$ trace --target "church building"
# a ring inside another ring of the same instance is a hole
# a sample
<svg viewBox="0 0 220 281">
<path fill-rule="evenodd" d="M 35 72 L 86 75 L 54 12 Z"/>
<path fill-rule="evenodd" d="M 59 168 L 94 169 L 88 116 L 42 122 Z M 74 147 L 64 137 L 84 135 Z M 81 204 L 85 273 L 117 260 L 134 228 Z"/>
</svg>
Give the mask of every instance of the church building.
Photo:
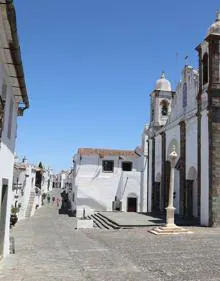
<svg viewBox="0 0 220 281">
<path fill-rule="evenodd" d="M 168 203 L 168 195 L 170 176 L 170 165 L 169 156 L 174 145 L 178 156 L 175 168 L 175 180 L 174 205 L 176 209 L 176 213 L 187 218 L 197 218 L 203 226 L 212 226 L 220 223 L 220 12 L 218 12 L 216 20 L 210 27 L 204 40 L 196 49 L 199 59 L 199 68 L 198 70 L 189 65 L 185 65 L 183 70 L 181 79 L 177 86 L 176 91 L 172 90 L 170 82 L 165 78 L 164 72 L 156 83 L 156 87 L 151 94 L 151 111 L 150 124 L 145 130 L 145 134 L 148 138 L 147 144 L 148 148 L 148 211 L 156 211 L 163 212 Z"/>
</svg>

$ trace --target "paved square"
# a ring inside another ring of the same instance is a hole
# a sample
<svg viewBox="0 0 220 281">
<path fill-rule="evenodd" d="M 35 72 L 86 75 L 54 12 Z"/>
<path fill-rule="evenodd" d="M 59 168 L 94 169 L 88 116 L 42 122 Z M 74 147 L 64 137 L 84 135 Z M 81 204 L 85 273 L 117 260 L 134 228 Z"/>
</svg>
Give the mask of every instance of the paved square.
<svg viewBox="0 0 220 281">
<path fill-rule="evenodd" d="M 13 280 L 20 281 L 52 281 L 60 280 L 67 281 L 71 280 L 78 281 L 84 280 L 95 281 L 153 281 L 168 280 L 172 281 L 191 280 L 201 280 L 207 281 L 220 280 L 220 228 L 202 228 L 196 227 L 192 228 L 195 234 L 161 237 L 155 236 L 147 232 L 148 228 L 115 230 L 75 230 L 75 219 L 64 215 L 59 215 L 56 207 L 51 204 L 37 211 L 36 215 L 29 220 L 20 222 L 16 226 L 11 233 L 15 236 L 16 254 L 8 256 L 0 265 L 0 280 L 9 281 Z"/>
<path fill-rule="evenodd" d="M 160 219 L 153 217 L 140 214 L 133 212 L 98 212 L 107 218 L 114 222 L 120 226 L 124 227 L 145 226 L 157 226 L 163 223 L 164 222 Z"/>
</svg>

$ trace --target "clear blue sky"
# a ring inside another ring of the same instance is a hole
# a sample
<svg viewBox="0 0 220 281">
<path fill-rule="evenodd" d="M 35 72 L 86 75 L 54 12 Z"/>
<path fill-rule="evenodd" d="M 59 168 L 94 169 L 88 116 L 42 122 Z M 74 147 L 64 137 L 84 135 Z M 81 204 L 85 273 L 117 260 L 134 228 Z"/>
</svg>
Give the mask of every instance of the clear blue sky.
<svg viewBox="0 0 220 281">
<path fill-rule="evenodd" d="M 26 156 L 29 161 L 36 163 L 40 161 L 56 170 L 70 167 L 74 152 L 80 147 L 116 148 L 121 149 L 134 149 L 140 142 L 140 137 L 145 123 L 149 118 L 149 95 L 163 69 L 174 88 L 184 63 L 184 57 L 188 55 L 193 66 L 197 67 L 197 55 L 194 49 L 203 39 L 209 26 L 215 19 L 216 10 L 220 7 L 220 0 L 187 0 L 183 1 L 169 0 L 156 0 L 152 1 L 142 0 L 47 0 L 27 1 L 15 0 L 17 15 L 18 27 L 27 86 L 30 99 L 30 108 L 18 122 L 17 153 L 21 156 Z M 176 64 L 176 55 L 177 51 L 179 59 Z"/>
</svg>

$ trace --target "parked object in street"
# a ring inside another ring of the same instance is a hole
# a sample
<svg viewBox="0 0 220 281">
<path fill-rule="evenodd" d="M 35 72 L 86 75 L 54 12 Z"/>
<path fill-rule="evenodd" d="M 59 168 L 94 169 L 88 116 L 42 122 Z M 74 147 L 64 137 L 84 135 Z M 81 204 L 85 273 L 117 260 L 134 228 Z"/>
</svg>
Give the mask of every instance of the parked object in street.
<svg viewBox="0 0 220 281">
<path fill-rule="evenodd" d="M 17 222 L 18 220 L 18 216 L 17 215 L 18 209 L 13 207 L 11 210 L 10 223 L 10 227 L 14 226 Z"/>
<path fill-rule="evenodd" d="M 48 193 L 47 198 L 48 205 L 50 202 L 50 195 Z"/>
</svg>

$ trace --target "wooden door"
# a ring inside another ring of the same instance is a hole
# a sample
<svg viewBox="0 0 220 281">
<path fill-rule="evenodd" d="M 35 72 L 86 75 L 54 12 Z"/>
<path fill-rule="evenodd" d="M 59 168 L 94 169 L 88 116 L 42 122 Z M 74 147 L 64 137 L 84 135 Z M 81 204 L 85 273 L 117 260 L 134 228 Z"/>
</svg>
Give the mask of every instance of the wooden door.
<svg viewBox="0 0 220 281">
<path fill-rule="evenodd" d="M 137 212 L 137 198 L 129 198 L 128 196 L 127 201 L 127 212 Z"/>
<path fill-rule="evenodd" d="M 184 192 L 184 216 L 189 217 L 193 217 L 193 180 L 186 180 L 186 182 Z"/>
<path fill-rule="evenodd" d="M 159 211 L 160 209 L 160 196 L 161 198 L 160 193 L 160 182 L 155 182 L 154 187 L 154 189 L 152 195 L 153 198 L 152 199 L 153 204 L 152 207 L 152 211 Z"/>
</svg>

